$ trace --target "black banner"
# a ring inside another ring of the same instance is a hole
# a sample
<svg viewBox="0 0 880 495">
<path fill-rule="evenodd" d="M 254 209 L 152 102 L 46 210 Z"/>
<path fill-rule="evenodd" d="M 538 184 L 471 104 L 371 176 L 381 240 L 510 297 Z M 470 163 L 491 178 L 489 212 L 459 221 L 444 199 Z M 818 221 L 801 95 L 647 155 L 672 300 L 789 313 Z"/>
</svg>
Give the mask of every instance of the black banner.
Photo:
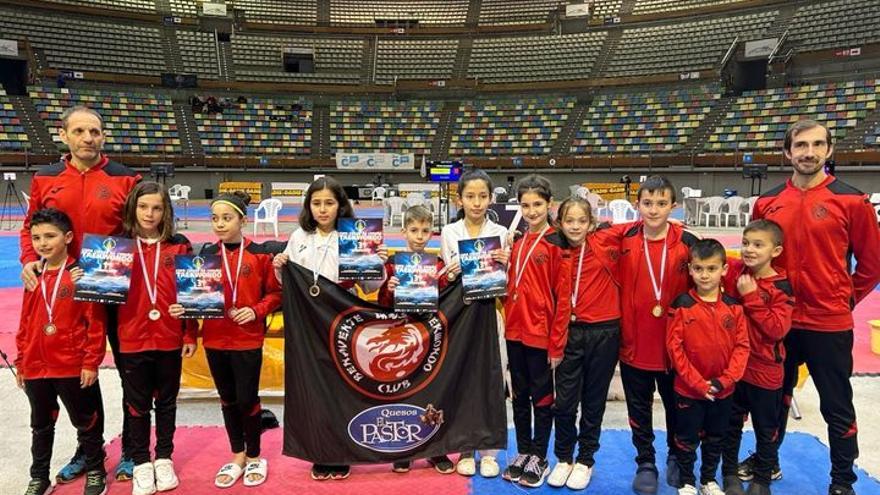
<svg viewBox="0 0 880 495">
<path fill-rule="evenodd" d="M 330 464 L 378 463 L 429 457 L 470 450 L 506 448 L 507 433 L 505 403 L 497 337 L 494 299 L 464 304 L 460 284 L 451 285 L 440 296 L 439 313 L 400 313 L 361 300 L 322 276 L 315 290 L 312 272 L 290 262 L 283 271 L 285 338 L 285 405 L 283 454 L 317 463 Z"/>
</svg>

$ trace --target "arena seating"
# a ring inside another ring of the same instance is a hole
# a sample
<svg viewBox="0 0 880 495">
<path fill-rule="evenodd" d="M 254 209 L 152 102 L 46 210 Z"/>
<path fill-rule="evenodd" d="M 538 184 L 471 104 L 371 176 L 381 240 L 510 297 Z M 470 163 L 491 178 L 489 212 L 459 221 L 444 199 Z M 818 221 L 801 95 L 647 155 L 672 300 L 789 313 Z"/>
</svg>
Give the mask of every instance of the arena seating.
<svg viewBox="0 0 880 495">
<path fill-rule="evenodd" d="M 458 40 L 401 40 L 387 39 L 379 41 L 377 49 L 376 72 L 376 82 L 383 83 L 393 82 L 395 78 L 422 79 L 447 79 L 452 76 L 458 45 Z"/>
<path fill-rule="evenodd" d="M 30 148 L 29 140 L 25 129 L 22 125 L 16 113 L 13 105 L 8 99 L 4 89 L 0 86 L 0 150 L 17 152 L 24 151 Z"/>
<path fill-rule="evenodd" d="M 274 24 L 314 24 L 317 19 L 317 9 L 316 0 L 234 0 L 227 6 L 228 10 L 235 9 L 244 10 L 246 21 Z"/>
<path fill-rule="evenodd" d="M 243 104 L 233 103 L 221 113 L 213 114 L 206 113 L 196 114 L 197 129 L 205 155 L 263 155 L 308 156 L 311 151 L 312 125 L 312 103 L 304 100 L 282 100 L 253 98 Z"/>
<path fill-rule="evenodd" d="M 717 17 L 696 21 L 672 23 L 648 27 L 625 29 L 619 42 L 612 52 L 608 67 L 603 76 L 623 76 L 646 75 L 664 72 L 683 72 L 716 67 L 735 38 L 739 35 L 741 40 L 755 39 L 763 37 L 771 23 L 779 15 L 777 10 L 725 17 Z"/>
<path fill-rule="evenodd" d="M 330 0 L 330 21 L 334 24 L 375 24 L 375 20 L 402 21 L 417 21 L 421 24 L 436 25 L 462 25 L 466 22 L 469 0 L 424 0 L 420 1 L 410 0 Z"/>
<path fill-rule="evenodd" d="M 880 146 L 880 124 L 871 128 L 866 135 L 864 141 L 865 146 L 874 147 Z"/>
<path fill-rule="evenodd" d="M 529 36 L 475 39 L 468 74 L 486 82 L 516 82 L 584 79 L 589 76 L 607 34 L 605 30 L 586 33 L 551 36 Z"/>
<path fill-rule="evenodd" d="M 417 154 L 429 153 L 439 121 L 440 104 L 436 102 L 418 101 L 394 102 L 371 101 L 364 102 L 339 102 L 330 112 L 330 138 L 332 151 L 360 152 L 409 152 Z"/>
<path fill-rule="evenodd" d="M 335 83 L 356 83 L 360 82 L 363 51 L 363 39 L 327 38 L 328 37 L 314 38 L 249 35 L 233 35 L 231 39 L 232 43 L 233 57 L 236 63 L 235 73 L 237 78 L 244 81 L 265 81 Z M 281 54 L 284 47 L 314 49 L 315 73 L 283 73 Z"/>
<path fill-rule="evenodd" d="M 53 3 L 96 7 L 105 9 L 129 11 L 143 13 L 156 13 L 156 5 L 154 0 L 46 0 Z"/>
<path fill-rule="evenodd" d="M 464 102 L 460 105 L 449 152 L 451 156 L 488 156 L 545 155 L 549 153 L 576 102 L 574 97 L 542 97 L 510 100 L 500 99 L 480 99 Z"/>
<path fill-rule="evenodd" d="M 169 0 L 169 4 L 171 8 L 171 12 L 175 15 L 195 17 L 200 11 L 195 0 Z"/>
<path fill-rule="evenodd" d="M 875 43 L 880 41 L 880 30 L 876 29 L 880 21 L 880 8 L 875 0 L 838 0 L 827 2 L 818 2 L 802 5 L 795 14 L 789 27 L 790 39 L 798 51 L 808 51 L 837 48 L 859 47 L 867 43 Z"/>
<path fill-rule="evenodd" d="M 199 78 L 205 78 L 214 79 L 218 78 L 218 65 L 216 47 L 213 33 L 184 30 L 180 29 L 176 31 L 176 36 L 183 65 L 183 70 L 187 73 L 193 73 L 197 74 Z"/>
<path fill-rule="evenodd" d="M 822 122 L 830 129 L 835 139 L 839 141 L 871 111 L 876 110 L 880 83 L 880 79 L 874 80 L 811 85 L 747 92 L 737 99 L 722 121 L 722 125 L 716 128 L 706 144 L 706 150 L 719 151 L 780 149 L 786 128 L 793 122 L 803 118 L 810 118 Z"/>
<path fill-rule="evenodd" d="M 634 15 L 648 14 L 693 9 L 710 6 L 737 3 L 744 0 L 636 0 L 633 10 Z"/>
<path fill-rule="evenodd" d="M 567 2 L 560 0 L 482 0 L 479 23 L 485 25 L 523 24 L 547 22 L 551 11 L 555 11 Z"/>
<path fill-rule="evenodd" d="M 148 93 L 98 91 L 83 89 L 66 89 L 29 87 L 29 95 L 54 141 L 61 150 L 65 148 L 58 135 L 58 129 L 61 113 L 67 108 L 77 105 L 86 105 L 95 109 L 102 115 L 107 136 L 105 148 L 112 153 L 127 152 L 150 154 L 181 153 L 181 146 L 171 100 Z"/>
<path fill-rule="evenodd" d="M 639 93 L 609 93 L 596 96 L 586 114 L 583 122 L 576 134 L 569 151 L 576 155 L 586 155 L 600 153 L 636 153 L 680 151 L 721 96 L 717 88 L 701 86 L 678 90 L 668 90 Z"/>
<path fill-rule="evenodd" d="M 102 71 L 120 73 L 157 75 L 166 71 L 166 66 L 159 29 L 153 26 L 129 24 L 110 21 L 99 21 L 83 18 L 72 19 L 68 16 L 48 15 L 4 7 L 0 7 L 0 37 L 18 39 L 27 38 L 35 48 L 45 50 L 49 67 L 62 69 Z M 88 46 L 101 48 L 84 50 L 82 43 L 73 43 L 69 40 L 87 40 Z"/>
</svg>

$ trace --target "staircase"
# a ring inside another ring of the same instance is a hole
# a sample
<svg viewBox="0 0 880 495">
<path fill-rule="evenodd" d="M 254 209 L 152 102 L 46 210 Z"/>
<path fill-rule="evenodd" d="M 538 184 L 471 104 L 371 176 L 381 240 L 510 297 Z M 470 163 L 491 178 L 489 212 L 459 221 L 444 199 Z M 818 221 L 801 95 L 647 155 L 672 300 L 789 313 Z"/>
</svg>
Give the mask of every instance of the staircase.
<svg viewBox="0 0 880 495">
<path fill-rule="evenodd" d="M 188 104 L 174 104 L 173 108 L 177 125 L 178 134 L 181 142 L 181 150 L 182 154 L 190 156 L 200 156 L 204 154 L 197 128 L 197 124 L 193 114 L 191 108 Z"/>
<path fill-rule="evenodd" d="M 459 42 L 452 74 L 452 79 L 463 79 L 467 78 L 469 65 L 473 46 L 473 38 L 469 37 L 464 37 L 459 40 Z"/>
<path fill-rule="evenodd" d="M 561 156 L 570 154 L 571 145 L 577 133 L 592 102 L 592 97 L 580 99 L 570 113 L 566 122 L 557 139 L 552 146 L 550 154 L 553 156 Z"/>
<path fill-rule="evenodd" d="M 362 57 L 362 67 L 361 73 L 362 77 L 361 84 L 374 84 L 376 57 L 375 58 L 376 46 L 378 41 L 377 37 L 367 37 L 365 39 Z"/>
<path fill-rule="evenodd" d="M 220 79 L 227 81 L 234 81 L 235 77 L 233 53 L 231 43 L 227 41 L 222 42 L 218 41 L 215 41 L 219 48 L 219 57 Z"/>
<path fill-rule="evenodd" d="M 7 99 L 11 102 L 17 115 L 26 131 L 31 147 L 31 152 L 35 154 L 44 154 L 51 155 L 59 153 L 59 151 L 33 103 L 28 95 L 7 95 Z"/>
<path fill-rule="evenodd" d="M 692 154 L 706 151 L 705 146 L 708 141 L 709 137 L 721 123 L 727 112 L 729 112 L 737 96 L 723 97 L 717 102 L 708 115 L 705 116 L 700 125 L 691 135 L 688 140 L 684 145 L 683 151 Z"/>
<path fill-rule="evenodd" d="M 179 45 L 177 41 L 176 30 L 170 26 L 161 26 L 162 33 L 161 40 L 163 54 L 166 62 L 166 68 L 168 72 L 177 73 L 184 73 L 183 62 L 180 53 Z"/>
<path fill-rule="evenodd" d="M 329 106 L 326 104 L 317 104 L 313 107 L 312 120 L 312 132 L 311 157 L 325 159 L 330 158 L 332 154 L 330 136 L 330 125 Z"/>
<path fill-rule="evenodd" d="M 856 127 L 850 130 L 843 139 L 841 139 L 835 143 L 835 149 L 848 150 L 865 148 L 864 138 L 867 134 L 872 132 L 880 123 L 880 111 L 875 110 L 867 114 L 865 118 L 858 123 Z"/>
<path fill-rule="evenodd" d="M 431 147 L 430 155 L 430 159 L 435 160 L 442 160 L 447 158 L 454 128 L 455 121 L 460 105 L 460 101 L 447 101 L 441 111 L 438 125 L 434 140 Z"/>
<path fill-rule="evenodd" d="M 468 7 L 467 15 L 465 23 L 466 27 L 475 27 L 478 25 L 481 8 L 482 0 L 470 0 Z"/>
<path fill-rule="evenodd" d="M 618 44 L 622 36 L 622 27 L 608 29 L 606 38 L 599 54 L 598 55 L 590 75 L 594 78 L 600 77 L 600 74 L 604 73 L 608 66 L 611 55 Z"/>
</svg>

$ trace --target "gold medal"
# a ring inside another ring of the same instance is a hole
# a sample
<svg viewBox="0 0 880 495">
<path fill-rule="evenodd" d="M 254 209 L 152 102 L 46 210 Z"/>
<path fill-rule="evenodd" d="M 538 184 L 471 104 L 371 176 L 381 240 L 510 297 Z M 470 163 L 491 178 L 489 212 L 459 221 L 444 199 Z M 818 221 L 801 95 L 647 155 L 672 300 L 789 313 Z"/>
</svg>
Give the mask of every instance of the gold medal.
<svg viewBox="0 0 880 495">
<path fill-rule="evenodd" d="M 153 321 L 156 321 L 160 319 L 161 315 L 160 311 L 158 309 L 154 308 L 150 310 L 148 314 L 148 318 Z"/>
<path fill-rule="evenodd" d="M 57 331 L 57 327 L 52 323 L 50 322 L 43 327 L 44 334 L 48 336 L 54 335 Z"/>
<path fill-rule="evenodd" d="M 320 290 L 319 285 L 315 284 L 310 287 L 309 292 L 312 297 L 316 297 L 320 294 Z"/>
<path fill-rule="evenodd" d="M 663 316 L 663 307 L 662 305 L 658 303 L 653 307 L 651 312 L 654 317 L 659 318 Z"/>
</svg>

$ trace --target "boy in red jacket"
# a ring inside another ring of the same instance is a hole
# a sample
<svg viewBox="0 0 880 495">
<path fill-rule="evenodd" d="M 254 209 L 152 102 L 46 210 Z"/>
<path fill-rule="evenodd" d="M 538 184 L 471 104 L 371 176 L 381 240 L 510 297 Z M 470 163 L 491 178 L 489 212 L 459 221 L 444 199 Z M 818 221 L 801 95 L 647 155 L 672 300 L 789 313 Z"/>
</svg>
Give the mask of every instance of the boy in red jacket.
<svg viewBox="0 0 880 495">
<path fill-rule="evenodd" d="M 730 260 L 730 268 L 724 279 L 725 292 L 741 301 L 749 326 L 750 355 L 745 373 L 734 393 L 730 428 L 724 442 L 722 469 L 724 490 L 727 495 L 745 495 L 740 479 L 737 475 L 739 450 L 745 417 L 751 414 L 757 442 L 753 463 L 753 478 L 747 495 L 769 495 L 772 473 L 778 472 L 778 446 L 776 441 L 779 425 L 779 412 L 782 406 L 783 363 L 785 358 L 784 338 L 790 328 L 794 304 L 793 291 L 783 271 L 774 269 L 770 263 L 782 253 L 783 232 L 778 223 L 762 219 L 751 222 L 744 230 L 742 242 L 742 260 Z"/>
<path fill-rule="evenodd" d="M 747 323 L 741 306 L 732 298 L 721 291 L 720 284 L 728 269 L 724 248 L 716 239 L 699 240 L 692 248 L 689 270 L 696 287 L 677 297 L 671 307 L 666 346 L 676 374 L 674 381 L 676 416 L 674 440 L 678 450 L 677 460 L 680 474 L 679 495 L 697 495 L 694 472 L 697 446 L 701 447 L 700 495 L 724 495 L 715 478 L 722 451 L 722 440 L 729 427 L 735 384 L 743 375 L 749 355 L 749 340 Z"/>
<path fill-rule="evenodd" d="M 412 252 L 423 253 L 432 235 L 433 229 L 433 215 L 427 207 L 421 205 L 417 205 L 407 209 L 404 214 L 403 230 L 408 250 Z M 379 290 L 378 303 L 383 306 L 394 307 L 394 292 L 399 284 L 399 279 L 395 276 L 394 259 L 390 258 L 385 262 L 386 279 Z M 429 458 L 428 462 L 441 474 L 452 474 L 455 470 L 455 465 L 446 455 Z M 444 268 L 444 261 L 438 257 L 437 265 L 438 275 L 438 287 L 441 292 L 449 283 L 448 274 Z M 399 461 L 392 464 L 394 472 L 402 473 L 410 471 L 410 461 Z"/>
<path fill-rule="evenodd" d="M 32 461 L 28 494 L 42 495 L 52 490 L 49 473 L 54 435 L 54 424 L 58 415 L 57 398 L 61 399 L 77 432 L 78 441 L 84 451 L 87 475 L 83 495 L 102 495 L 106 490 L 103 443 L 103 424 L 98 414 L 100 395 L 98 387 L 98 366 L 102 362 L 105 350 L 105 317 L 101 305 L 73 301 L 74 285 L 69 270 L 76 262 L 66 252 L 74 237 L 70 217 L 54 208 L 35 211 L 30 218 L 30 236 L 34 250 L 42 259 L 37 290 L 24 293 L 20 326 L 16 337 L 17 355 L 15 362 L 18 386 L 24 389 L 31 405 Z"/>
</svg>

